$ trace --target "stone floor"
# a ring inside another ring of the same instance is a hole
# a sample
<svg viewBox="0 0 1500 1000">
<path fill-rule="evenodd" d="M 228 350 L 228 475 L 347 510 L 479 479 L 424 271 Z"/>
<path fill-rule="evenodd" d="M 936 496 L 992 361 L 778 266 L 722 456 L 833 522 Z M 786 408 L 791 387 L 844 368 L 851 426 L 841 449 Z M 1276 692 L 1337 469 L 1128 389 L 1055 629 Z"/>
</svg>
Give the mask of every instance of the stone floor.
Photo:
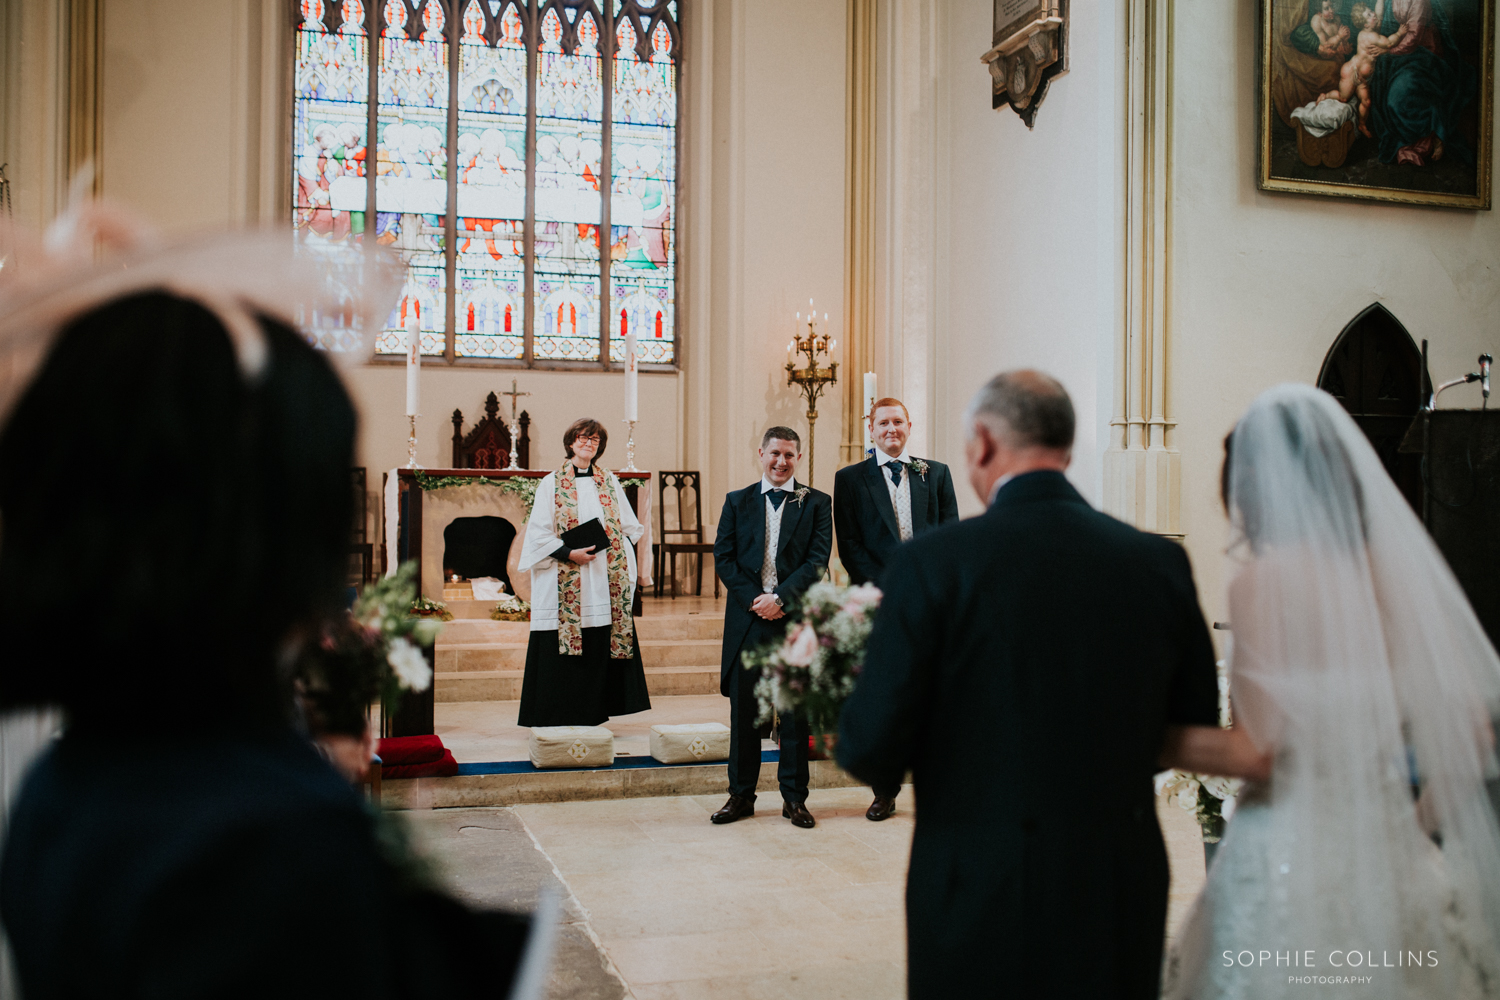
<svg viewBox="0 0 1500 1000">
<path fill-rule="evenodd" d="M 913 823 L 910 789 L 904 791 L 896 817 L 877 825 L 862 818 L 870 796 L 864 788 L 813 790 L 808 804 L 820 823 L 813 831 L 798 830 L 781 818 L 773 797 L 753 819 L 718 828 L 707 821 L 723 796 L 652 798 L 540 804 L 484 809 L 449 809 L 407 814 L 430 852 L 443 863 L 455 892 L 479 905 L 527 908 L 546 884 L 565 892 L 564 922 L 549 995 L 554 1000 L 767 1000 L 787 998 L 874 1000 L 904 997 L 904 926 L 902 896 Z M 1169 939 L 1204 881 L 1202 848 L 1192 815 L 1161 800 L 1159 808 L 1172 866 Z"/>
</svg>

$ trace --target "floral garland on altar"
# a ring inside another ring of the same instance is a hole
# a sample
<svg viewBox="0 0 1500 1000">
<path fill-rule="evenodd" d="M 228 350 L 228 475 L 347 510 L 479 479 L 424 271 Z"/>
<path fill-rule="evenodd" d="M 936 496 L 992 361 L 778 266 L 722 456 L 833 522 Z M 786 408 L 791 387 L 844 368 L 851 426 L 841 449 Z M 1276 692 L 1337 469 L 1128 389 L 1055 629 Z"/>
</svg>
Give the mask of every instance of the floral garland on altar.
<svg viewBox="0 0 1500 1000">
<path fill-rule="evenodd" d="M 497 488 L 500 492 L 513 495 L 522 501 L 529 515 L 534 503 L 539 479 L 519 476 L 500 478 L 457 476 L 433 476 L 419 470 L 414 473 L 413 479 L 422 490 L 428 491 L 456 487 L 479 485 L 487 485 Z"/>
</svg>

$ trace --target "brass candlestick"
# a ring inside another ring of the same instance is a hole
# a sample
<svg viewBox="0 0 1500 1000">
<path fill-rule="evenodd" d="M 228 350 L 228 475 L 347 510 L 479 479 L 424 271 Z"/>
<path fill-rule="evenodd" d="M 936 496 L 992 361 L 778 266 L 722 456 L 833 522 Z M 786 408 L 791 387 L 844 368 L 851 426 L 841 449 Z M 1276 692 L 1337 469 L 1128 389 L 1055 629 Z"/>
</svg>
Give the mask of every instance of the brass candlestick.
<svg viewBox="0 0 1500 1000">
<path fill-rule="evenodd" d="M 838 363 L 831 360 L 827 367 L 818 367 L 819 356 L 829 357 L 831 349 L 836 347 L 836 341 L 816 331 L 816 315 L 810 313 L 807 323 L 807 336 L 796 335 L 788 348 L 788 360 L 785 366 L 788 376 L 788 385 L 800 388 L 807 400 L 809 429 L 807 477 L 806 481 L 809 486 L 813 485 L 815 423 L 818 415 L 816 402 L 827 386 L 836 384 Z M 806 366 L 798 369 L 796 361 L 800 355 L 806 355 Z"/>
<path fill-rule="evenodd" d="M 416 423 L 417 419 L 415 415 L 409 415 L 408 463 L 407 468 L 412 469 L 420 468 L 417 462 L 417 442 Z"/>
</svg>

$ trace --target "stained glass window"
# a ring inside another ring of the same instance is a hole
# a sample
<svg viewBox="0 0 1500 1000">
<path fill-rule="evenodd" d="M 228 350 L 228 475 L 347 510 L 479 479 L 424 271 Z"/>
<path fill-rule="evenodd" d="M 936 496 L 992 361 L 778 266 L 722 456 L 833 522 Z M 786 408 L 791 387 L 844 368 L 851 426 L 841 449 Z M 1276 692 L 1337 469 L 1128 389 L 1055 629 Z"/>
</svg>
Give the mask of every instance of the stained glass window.
<svg viewBox="0 0 1500 1000">
<path fill-rule="evenodd" d="M 315 245 L 373 240 L 396 250 L 408 267 L 403 295 L 376 340 L 379 354 L 403 355 L 407 317 L 418 316 L 424 355 L 545 364 L 621 364 L 625 331 L 636 332 L 644 363 L 675 363 L 677 126 L 681 41 L 677 0 L 299 0 L 296 37 L 294 225 Z M 373 156 L 366 158 L 366 136 L 374 133 Z"/>
<path fill-rule="evenodd" d="M 295 36 L 293 151 L 293 225 L 311 248 L 357 242 L 363 238 L 367 203 L 366 144 L 368 117 L 368 40 L 364 7 L 360 0 L 327 3 L 322 0 L 301 0 L 301 20 Z M 354 347 L 353 333 L 337 321 L 326 323 L 309 318 L 318 333 L 318 346 L 334 350 Z"/>
<path fill-rule="evenodd" d="M 655 4 L 616 0 L 616 48 L 614 56 L 610 268 L 613 324 L 610 341 L 612 361 L 624 361 L 624 336 L 628 329 L 635 332 L 642 362 L 671 362 L 673 358 L 675 285 L 675 242 L 674 238 L 677 130 L 677 70 L 673 21 L 650 13 Z"/>
</svg>

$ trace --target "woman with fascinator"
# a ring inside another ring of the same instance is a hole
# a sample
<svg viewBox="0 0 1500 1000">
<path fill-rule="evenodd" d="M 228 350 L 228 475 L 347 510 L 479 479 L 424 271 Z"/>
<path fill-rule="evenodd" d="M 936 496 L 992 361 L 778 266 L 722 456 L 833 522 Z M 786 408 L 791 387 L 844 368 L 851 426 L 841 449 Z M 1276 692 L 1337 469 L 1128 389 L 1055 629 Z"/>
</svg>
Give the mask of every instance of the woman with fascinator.
<svg viewBox="0 0 1500 1000">
<path fill-rule="evenodd" d="M 1452 573 L 1356 425 L 1332 397 L 1308 386 L 1282 385 L 1258 397 L 1226 442 L 1224 493 L 1241 565 L 1228 590 L 1232 632 L 1231 691 L 1236 726 L 1275 758 L 1270 780 L 1246 788 L 1169 962 L 1167 998 L 1343 996 L 1397 1000 L 1438 997 L 1456 1000 L 1500 996 L 1500 834 L 1484 783 L 1497 772 L 1491 716 L 1500 705 L 1500 662 Z"/>
<path fill-rule="evenodd" d="M 632 614 L 637 572 L 634 544 L 645 533 L 614 474 L 598 464 L 607 446 L 607 431 L 598 421 L 587 418 L 575 421 L 562 436 L 566 459 L 560 469 L 540 479 L 525 534 L 519 568 L 532 574 L 531 626 L 518 721 L 521 726 L 597 725 L 612 717 L 651 709 Z"/>
<path fill-rule="evenodd" d="M 26 997 L 506 997 L 528 930 L 520 917 L 472 911 L 443 892 L 382 834 L 379 820 L 299 729 L 290 675 L 301 650 L 342 607 L 356 414 L 337 371 L 292 325 L 293 309 L 374 327 L 389 307 L 400 273 L 382 257 L 360 255 L 340 271 L 331 258 L 296 255 L 285 233 L 226 235 L 176 246 L 156 245 L 104 210 L 88 205 L 65 218 L 44 250 L 39 241 L 23 249 L 0 290 L 0 352 L 14 376 L 0 439 L 0 600 L 14 616 L 0 668 L 0 709 L 59 708 L 65 729 L 32 766 L 11 812 L 0 868 L 0 911 Z"/>
</svg>

